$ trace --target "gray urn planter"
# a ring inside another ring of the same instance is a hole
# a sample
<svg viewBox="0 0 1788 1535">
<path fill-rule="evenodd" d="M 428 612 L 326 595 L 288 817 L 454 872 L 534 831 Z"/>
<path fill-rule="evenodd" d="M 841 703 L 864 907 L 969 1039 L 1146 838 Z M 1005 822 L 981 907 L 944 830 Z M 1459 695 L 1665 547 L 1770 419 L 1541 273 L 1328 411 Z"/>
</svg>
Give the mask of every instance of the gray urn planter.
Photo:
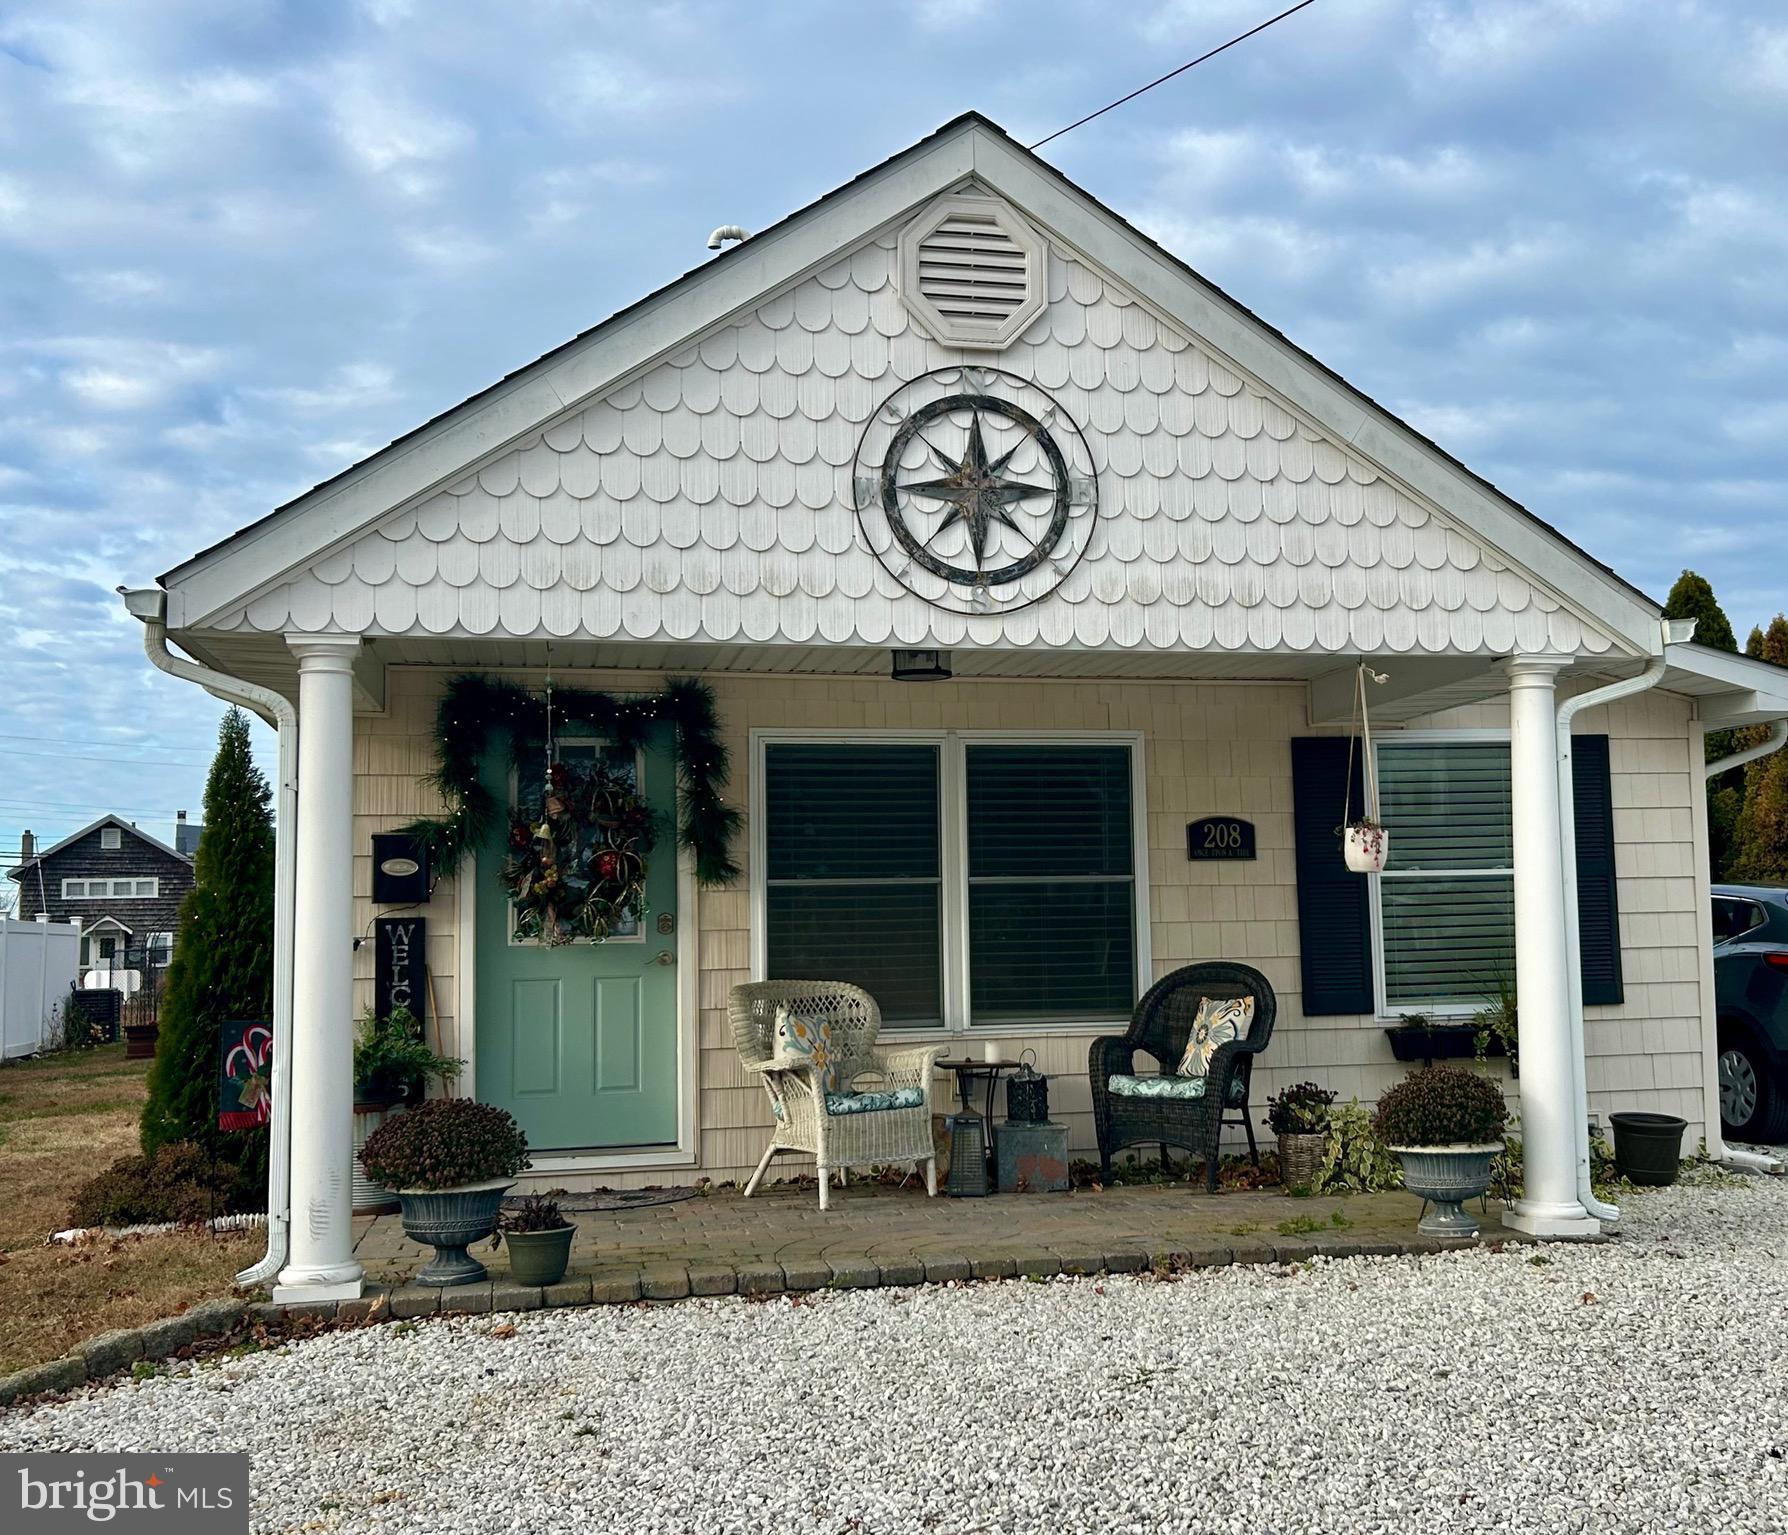
<svg viewBox="0 0 1788 1535">
<path fill-rule="evenodd" d="M 397 1190 L 404 1231 L 412 1240 L 435 1247 L 435 1256 L 415 1277 L 415 1283 L 442 1286 L 468 1285 L 489 1277 L 485 1266 L 466 1251 L 471 1244 L 489 1237 L 495 1231 L 504 1193 L 514 1185 L 509 1178 L 439 1190 Z"/>
<path fill-rule="evenodd" d="M 1418 1231 L 1436 1236 L 1470 1237 L 1479 1234 L 1478 1222 L 1461 1207 L 1464 1201 L 1484 1196 L 1490 1186 L 1492 1159 L 1505 1148 L 1500 1142 L 1423 1147 L 1390 1147 L 1402 1164 L 1406 1189 L 1433 1206 L 1418 1222 Z"/>
<path fill-rule="evenodd" d="M 564 1278 L 576 1226 L 569 1225 L 555 1230 L 505 1233 L 503 1240 L 509 1250 L 512 1279 L 516 1284 L 530 1286 L 556 1285 Z"/>
</svg>

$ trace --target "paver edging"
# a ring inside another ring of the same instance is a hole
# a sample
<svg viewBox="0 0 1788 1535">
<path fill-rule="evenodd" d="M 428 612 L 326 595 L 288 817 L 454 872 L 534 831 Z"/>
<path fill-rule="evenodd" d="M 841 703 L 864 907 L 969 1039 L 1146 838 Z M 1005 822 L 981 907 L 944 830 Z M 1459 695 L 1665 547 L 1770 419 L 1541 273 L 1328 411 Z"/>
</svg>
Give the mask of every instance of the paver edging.
<svg viewBox="0 0 1788 1535">
<path fill-rule="evenodd" d="M 1513 1230 L 1497 1230 L 1468 1241 L 1419 1236 L 1338 1241 L 1237 1241 L 1226 1247 L 1199 1245 L 1146 1252 L 1117 1249 L 1111 1254 L 972 1250 L 957 1254 L 795 1260 L 781 1265 L 760 1259 L 731 1264 L 612 1266 L 538 1290 L 499 1280 L 456 1289 L 407 1284 L 394 1289 L 369 1284 L 359 1299 L 337 1302 L 253 1303 L 227 1298 L 197 1303 L 181 1315 L 96 1335 L 65 1356 L 0 1377 L 0 1408 L 28 1397 L 67 1391 L 123 1373 L 140 1360 L 165 1357 L 188 1343 L 226 1338 L 247 1322 L 275 1325 L 305 1317 L 337 1325 L 373 1323 L 441 1314 L 475 1315 L 520 1310 L 673 1302 L 685 1296 L 735 1294 L 762 1298 L 788 1291 L 1017 1280 L 1134 1272 L 1179 1272 L 1203 1267 L 1272 1265 L 1321 1258 L 1431 1255 L 1447 1251 L 1538 1243 L 1539 1239 Z M 1619 1240 L 1607 1235 L 1589 1242 Z"/>
</svg>

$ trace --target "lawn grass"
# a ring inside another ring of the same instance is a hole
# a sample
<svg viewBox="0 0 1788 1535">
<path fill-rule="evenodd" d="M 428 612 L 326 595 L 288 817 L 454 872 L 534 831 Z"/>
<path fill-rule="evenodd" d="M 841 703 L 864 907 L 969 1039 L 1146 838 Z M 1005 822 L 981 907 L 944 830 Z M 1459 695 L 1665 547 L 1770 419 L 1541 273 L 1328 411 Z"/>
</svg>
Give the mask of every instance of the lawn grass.
<svg viewBox="0 0 1788 1535">
<path fill-rule="evenodd" d="M 138 1123 L 146 1092 L 147 1061 L 127 1061 L 119 1044 L 0 1066 L 0 1374 L 55 1357 L 96 1333 L 172 1315 L 200 1299 L 229 1293 L 234 1274 L 253 1260 L 264 1237 L 258 1231 L 217 1235 L 196 1231 L 67 1246 L 45 1246 L 47 1235 L 66 1226 L 71 1197 L 80 1184 L 116 1159 L 138 1152 Z"/>
</svg>

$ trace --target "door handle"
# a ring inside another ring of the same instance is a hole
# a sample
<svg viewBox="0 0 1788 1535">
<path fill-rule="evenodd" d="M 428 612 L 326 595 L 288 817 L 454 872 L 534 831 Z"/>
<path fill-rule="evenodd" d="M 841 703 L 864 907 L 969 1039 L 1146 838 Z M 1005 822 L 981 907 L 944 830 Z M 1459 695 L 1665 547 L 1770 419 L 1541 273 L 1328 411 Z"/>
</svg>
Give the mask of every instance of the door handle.
<svg viewBox="0 0 1788 1535">
<path fill-rule="evenodd" d="M 657 952 L 653 958 L 653 963 L 663 967 L 673 966 L 676 962 L 674 953 L 668 949 L 664 949 Z"/>
</svg>

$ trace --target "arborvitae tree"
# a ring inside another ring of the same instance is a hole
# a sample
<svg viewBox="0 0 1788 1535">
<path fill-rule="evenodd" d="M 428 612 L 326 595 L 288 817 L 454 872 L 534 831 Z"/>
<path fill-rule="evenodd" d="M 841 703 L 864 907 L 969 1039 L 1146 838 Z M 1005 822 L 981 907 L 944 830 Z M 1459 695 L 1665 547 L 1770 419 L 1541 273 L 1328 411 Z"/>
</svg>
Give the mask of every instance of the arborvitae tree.
<svg viewBox="0 0 1788 1535">
<path fill-rule="evenodd" d="M 1738 648 L 1736 638 L 1730 623 L 1716 599 L 1710 583 L 1704 577 L 1685 569 L 1671 589 L 1664 607 L 1664 616 L 1673 619 L 1697 619 L 1694 642 L 1729 652 L 1736 652 Z"/>
<path fill-rule="evenodd" d="M 1707 579 L 1685 569 L 1670 590 L 1663 612 L 1668 619 L 1696 619 L 1695 642 L 1730 652 L 1737 652 L 1736 636 Z M 1733 771 L 1709 780 L 1706 787 L 1709 835 L 1710 874 L 1717 881 L 1731 860 L 1736 823 L 1742 800 L 1742 771 Z M 1714 761 L 1735 751 L 1733 731 L 1710 731 L 1704 738 L 1705 760 Z"/>
<path fill-rule="evenodd" d="M 160 1006 L 160 1031 L 141 1126 L 141 1141 L 146 1156 L 168 1143 L 186 1141 L 242 1168 L 242 1197 L 264 1197 L 267 1131 L 223 1132 L 217 1129 L 219 1027 L 224 1021 L 269 1018 L 272 992 L 272 944 L 274 893 L 274 830 L 269 783 L 252 760 L 248 719 L 232 707 L 220 723 L 218 748 L 205 788 L 203 829 L 195 860 L 195 882 L 180 911 L 175 949 Z"/>
<path fill-rule="evenodd" d="M 1788 883 L 1788 748 L 1746 765 L 1742 807 L 1738 816 L 1728 877 L 1736 880 L 1775 884 Z M 1788 668 L 1788 616 L 1778 613 L 1765 631 L 1753 631 L 1755 658 Z M 1767 736 L 1765 727 L 1754 727 L 1736 735 L 1756 739 Z"/>
</svg>

